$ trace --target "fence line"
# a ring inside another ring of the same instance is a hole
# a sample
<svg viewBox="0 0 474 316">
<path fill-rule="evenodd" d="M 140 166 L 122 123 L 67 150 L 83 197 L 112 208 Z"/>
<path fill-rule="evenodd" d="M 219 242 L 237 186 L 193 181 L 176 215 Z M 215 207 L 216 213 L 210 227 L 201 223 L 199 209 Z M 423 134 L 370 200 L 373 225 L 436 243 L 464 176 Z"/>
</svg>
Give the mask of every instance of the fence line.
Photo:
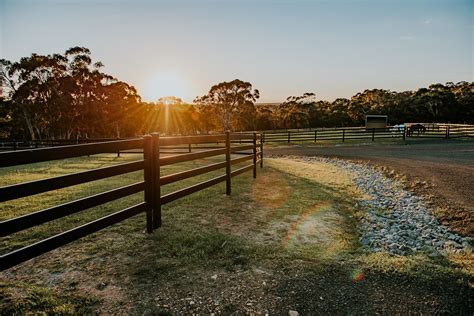
<svg viewBox="0 0 474 316">
<path fill-rule="evenodd" d="M 37 140 L 27 140 L 5 139 L 0 139 L 0 151 L 12 151 L 30 149 L 44 148 L 75 145 L 82 144 L 88 144 L 119 141 L 142 139 L 135 137 L 133 138 L 97 138 L 81 139 L 73 140 L 75 139 Z M 193 150 L 197 150 L 213 148 L 221 148 L 225 141 L 217 140 L 214 146 L 204 146 L 198 143 L 190 144 L 164 145 L 160 146 L 161 153 L 167 153 L 166 150 L 171 151 L 168 153 L 175 153 L 175 150 L 181 150 L 189 152 Z M 241 135 L 247 135 L 252 132 L 247 132 L 243 133 L 233 133 L 231 136 L 231 143 L 252 143 L 252 141 L 241 137 Z M 162 139 L 189 137 L 204 137 L 208 136 L 211 137 L 216 135 L 195 136 L 191 136 L 176 136 L 162 137 Z M 144 151 L 136 151 L 126 150 L 125 153 L 141 153 Z"/>
<path fill-rule="evenodd" d="M 287 143 L 309 141 L 315 142 L 322 141 L 341 141 L 360 140 L 375 141 L 381 139 L 418 139 L 429 138 L 438 139 L 467 138 L 474 137 L 474 125 L 468 126 L 460 126 L 442 125 L 444 126 L 429 127 L 424 131 L 410 133 L 408 127 L 367 128 L 363 127 L 355 128 L 335 128 L 327 130 L 323 130 L 319 129 L 303 131 L 293 131 L 291 130 L 282 132 L 278 131 L 267 131 L 263 132 L 263 142 L 268 143 Z"/>
<path fill-rule="evenodd" d="M 6 201 L 79 184 L 136 171 L 144 170 L 143 181 L 100 193 L 0 222 L 0 237 L 5 237 L 17 232 L 49 222 L 135 193 L 144 192 L 144 201 L 80 226 L 0 256 L 0 271 L 4 270 L 119 222 L 141 213 L 146 213 L 146 227 L 149 234 L 162 225 L 161 206 L 193 193 L 222 182 L 226 182 L 226 194 L 231 195 L 231 178 L 247 171 L 253 170 L 253 178 L 257 177 L 257 164 L 263 165 L 263 147 L 262 134 L 255 133 L 234 135 L 229 132 L 219 135 L 172 137 L 162 137 L 158 134 L 147 135 L 142 138 L 47 148 L 5 152 L 0 154 L 0 167 L 4 167 L 104 153 L 116 152 L 121 150 L 140 149 L 143 154 L 143 159 L 133 162 L 50 178 L 0 187 L 0 202 Z M 164 176 L 160 175 L 161 166 L 221 155 L 225 155 L 226 160 L 201 167 Z M 165 195 L 161 195 L 161 186 L 225 168 L 225 174 Z M 206 148 L 202 151 L 182 153 L 164 157 L 160 156 L 160 148 L 168 146 L 217 143 L 225 143 L 224 147 L 210 149 Z M 232 165 L 252 160 L 253 163 L 232 171 Z M 233 159 L 232 154 L 244 155 Z M 245 143 L 237 145 L 236 140 Z"/>
<path fill-rule="evenodd" d="M 368 129 L 364 127 L 344 127 L 305 129 L 279 130 L 268 130 L 260 132 L 267 143 L 274 142 L 310 141 L 327 140 L 332 141 L 361 140 L 394 139 L 399 138 L 404 140 L 408 139 L 425 138 L 443 139 L 456 138 L 467 138 L 474 137 L 474 125 L 460 124 L 430 123 L 417 123 L 425 126 L 427 130 L 423 133 L 415 133 L 411 135 L 407 135 L 407 127 L 416 123 L 407 123 L 404 127 L 398 128 L 394 126 L 385 128 Z M 40 140 L 32 141 L 26 140 L 0 139 L 0 151 L 10 150 L 11 151 L 36 148 L 62 146 L 85 143 L 109 142 L 134 139 L 95 138 L 91 139 L 63 140 Z M 178 143 L 174 146 L 169 144 L 160 146 L 160 152 L 163 154 L 172 154 L 196 151 L 207 149 L 222 148 L 223 140 L 217 140 L 214 146 L 204 146 L 198 143 L 189 143 L 191 144 Z M 249 132 L 238 132 L 232 134 L 231 142 L 243 144 L 246 143 L 252 144 L 251 140 L 242 138 L 242 135 L 248 135 Z M 115 151 L 119 157 L 121 153 L 142 153 L 142 151 L 134 151 L 129 149 Z M 183 136 L 177 138 L 188 137 L 215 137 L 215 135 Z M 177 137 L 164 137 L 161 139 L 175 138 Z"/>
</svg>

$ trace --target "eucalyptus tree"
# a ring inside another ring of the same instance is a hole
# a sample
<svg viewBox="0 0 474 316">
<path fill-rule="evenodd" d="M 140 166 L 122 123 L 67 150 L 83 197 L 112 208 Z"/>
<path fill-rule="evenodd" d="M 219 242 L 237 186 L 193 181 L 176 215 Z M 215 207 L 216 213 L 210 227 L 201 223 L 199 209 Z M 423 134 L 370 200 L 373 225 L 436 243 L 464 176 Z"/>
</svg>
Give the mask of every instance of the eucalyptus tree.
<svg viewBox="0 0 474 316">
<path fill-rule="evenodd" d="M 460 122 L 465 123 L 469 122 L 474 124 L 474 83 L 472 82 L 461 81 L 451 86 L 451 90 L 454 94 L 456 101 L 458 105 L 458 113 Z"/>
<path fill-rule="evenodd" d="M 209 115 L 215 115 L 217 119 L 217 126 L 224 130 L 249 129 L 254 129 L 255 108 L 254 104 L 259 97 L 259 90 L 253 89 L 251 83 L 236 79 L 229 82 L 222 82 L 213 86 L 206 95 L 197 98 L 193 101 L 198 107 L 200 111 Z M 210 126 L 213 121 L 209 121 Z"/>
<path fill-rule="evenodd" d="M 38 84 L 41 78 L 33 78 L 32 62 L 29 62 L 23 58 L 20 62 L 15 63 L 4 59 L 0 59 L 0 74 L 1 96 L 4 102 L 8 102 L 16 108 L 12 114 L 18 119 L 17 115 L 20 114 L 32 139 L 36 139 L 36 134 L 35 127 L 33 122 L 34 118 L 34 109 L 30 97 L 30 89 L 34 89 Z M 33 54 L 31 59 L 36 59 L 37 55 Z M 26 66 L 24 70 L 21 69 L 20 63 L 24 66 Z M 32 93 L 33 98 L 36 93 Z"/>
<path fill-rule="evenodd" d="M 111 76 L 101 72 L 102 62 L 92 63 L 89 49 L 82 47 L 74 47 L 69 49 L 63 54 L 42 55 L 34 54 L 28 57 L 24 57 L 16 62 L 5 60 L 0 60 L 0 73 L 1 97 L 12 106 L 11 116 L 15 122 L 23 121 L 30 138 L 69 138 L 73 135 L 92 135 L 101 136 L 120 135 L 120 127 L 127 123 L 124 116 L 128 109 L 136 106 L 140 101 L 137 91 L 131 86 Z M 22 128 L 16 128 L 12 133 L 20 136 Z"/>
<path fill-rule="evenodd" d="M 16 123 L 12 118 L 12 113 L 11 102 L 7 101 L 5 101 L 3 97 L 0 97 L 0 139 L 2 138 L 6 138 L 10 135 L 15 123 Z"/>
<path fill-rule="evenodd" d="M 255 128 L 258 130 L 269 130 L 276 129 L 277 127 L 278 118 L 276 117 L 275 108 L 274 106 L 264 105 L 256 105 Z"/>
<path fill-rule="evenodd" d="M 282 103 L 277 107 L 277 115 L 279 119 L 280 127 L 285 128 L 305 128 L 310 127 L 311 117 L 312 113 L 313 113 L 316 96 L 314 93 L 305 93 L 300 96 L 290 96 Z"/>
</svg>

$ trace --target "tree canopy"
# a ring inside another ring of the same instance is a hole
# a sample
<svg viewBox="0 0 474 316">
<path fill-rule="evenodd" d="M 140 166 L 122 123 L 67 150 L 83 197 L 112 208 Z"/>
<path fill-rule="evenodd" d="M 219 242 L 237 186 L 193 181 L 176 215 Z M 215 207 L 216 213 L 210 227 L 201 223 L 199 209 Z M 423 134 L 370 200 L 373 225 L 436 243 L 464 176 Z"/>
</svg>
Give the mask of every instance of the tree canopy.
<svg viewBox="0 0 474 316">
<path fill-rule="evenodd" d="M 260 125 L 266 129 L 324 127 L 363 126 L 366 114 L 376 114 L 387 115 L 389 123 L 393 125 L 408 122 L 433 122 L 456 123 L 474 123 L 474 83 L 462 82 L 456 83 L 434 84 L 426 88 L 421 88 L 415 91 L 396 92 L 382 89 L 369 89 L 356 94 L 349 99 L 339 98 L 331 102 L 316 99 L 315 93 L 306 93 L 301 96 L 289 96 L 286 101 L 278 105 L 266 105 L 264 109 L 259 109 L 260 113 L 265 111 L 269 117 Z"/>
<path fill-rule="evenodd" d="M 11 118 L 9 122 L 10 136 L 16 137 L 43 138 L 70 138 L 74 136 L 118 136 L 135 132 L 132 127 L 128 126 L 127 114 L 135 108 L 141 101 L 135 88 L 101 71 L 102 63 L 98 62 L 92 63 L 89 49 L 82 47 L 74 47 L 67 50 L 64 54 L 44 55 L 33 54 L 29 57 L 22 58 L 17 62 L 11 62 L 4 59 L 0 60 L 0 83 L 2 87 L 1 111 L 5 117 Z"/>
<path fill-rule="evenodd" d="M 203 113 L 214 114 L 218 118 L 214 121 L 212 116 L 206 116 L 213 122 L 209 122 L 209 126 L 213 126 L 223 130 L 251 130 L 255 128 L 255 108 L 254 103 L 259 97 L 259 91 L 256 89 L 252 90 L 251 83 L 236 79 L 232 81 L 219 83 L 213 86 L 206 95 L 197 98 L 193 101 Z"/>
</svg>

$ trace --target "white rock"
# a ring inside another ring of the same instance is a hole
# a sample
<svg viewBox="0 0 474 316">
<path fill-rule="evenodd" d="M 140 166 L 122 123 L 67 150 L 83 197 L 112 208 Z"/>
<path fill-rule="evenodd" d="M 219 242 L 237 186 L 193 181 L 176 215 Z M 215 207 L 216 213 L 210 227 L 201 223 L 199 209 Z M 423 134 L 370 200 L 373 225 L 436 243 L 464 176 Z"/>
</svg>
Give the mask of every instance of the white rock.
<svg viewBox="0 0 474 316">
<path fill-rule="evenodd" d="M 438 249 L 443 245 L 451 251 L 464 252 L 472 251 L 472 247 L 465 238 L 451 232 L 434 217 L 424 203 L 423 199 L 404 189 L 402 183 L 387 177 L 367 164 L 358 163 L 332 158 L 311 157 L 303 160 L 310 162 L 315 161 L 330 164 L 348 172 L 356 186 L 371 198 L 359 201 L 355 206 L 365 213 L 360 221 L 360 240 L 364 247 L 372 251 L 388 251 L 395 254 L 403 255 L 412 251 L 426 251 L 425 245 L 431 246 L 435 242 Z M 394 241 L 397 241 L 399 247 L 394 247 Z M 449 255 L 444 250 L 441 255 Z M 288 157 L 295 159 L 299 157 Z M 432 251 L 437 252 L 434 248 Z"/>
</svg>

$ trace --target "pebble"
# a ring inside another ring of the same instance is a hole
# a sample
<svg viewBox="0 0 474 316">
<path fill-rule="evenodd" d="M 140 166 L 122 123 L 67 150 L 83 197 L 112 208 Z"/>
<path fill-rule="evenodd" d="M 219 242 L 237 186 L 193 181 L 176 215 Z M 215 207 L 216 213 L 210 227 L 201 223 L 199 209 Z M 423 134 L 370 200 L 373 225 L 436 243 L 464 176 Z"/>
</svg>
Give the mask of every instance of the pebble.
<svg viewBox="0 0 474 316">
<path fill-rule="evenodd" d="M 472 253 L 471 239 L 452 232 L 432 215 L 422 198 L 405 189 L 401 183 L 396 180 L 387 177 L 368 164 L 352 162 L 334 158 L 308 157 L 303 159 L 308 162 L 315 161 L 330 164 L 348 172 L 352 180 L 358 188 L 371 198 L 361 200 L 357 204 L 358 209 L 364 214 L 360 220 L 360 242 L 363 247 L 371 251 L 381 251 L 399 255 L 405 255 L 417 252 L 424 252 L 431 256 L 435 252 L 440 255 L 446 255 L 451 252 L 458 253 Z"/>
</svg>

